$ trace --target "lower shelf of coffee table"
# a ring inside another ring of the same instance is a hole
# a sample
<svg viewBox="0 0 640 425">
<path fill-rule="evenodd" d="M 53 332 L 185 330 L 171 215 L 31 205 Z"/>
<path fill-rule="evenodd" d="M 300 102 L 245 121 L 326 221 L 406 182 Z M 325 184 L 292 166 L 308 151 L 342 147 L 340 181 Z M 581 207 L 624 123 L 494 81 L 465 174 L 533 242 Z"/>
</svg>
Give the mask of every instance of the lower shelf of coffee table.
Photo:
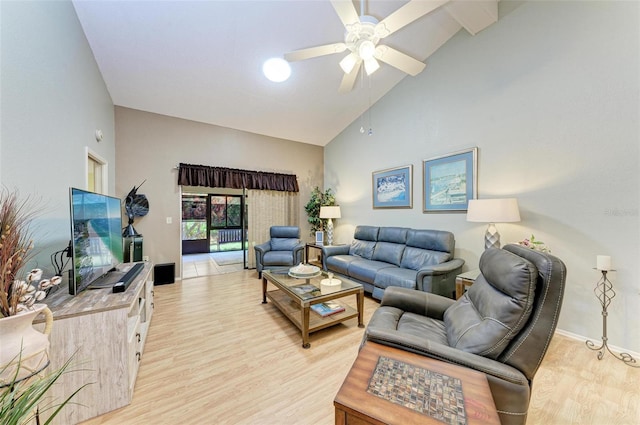
<svg viewBox="0 0 640 425">
<path fill-rule="evenodd" d="M 273 290 L 266 293 L 267 298 L 273 302 L 278 308 L 282 312 L 301 330 L 304 331 L 303 327 L 302 318 L 301 306 L 289 296 L 281 290 Z M 323 317 L 313 311 L 309 311 L 309 333 L 323 329 L 353 318 L 357 318 L 358 314 L 357 310 L 341 302 L 340 304 L 345 307 L 345 311 L 327 316 Z"/>
</svg>

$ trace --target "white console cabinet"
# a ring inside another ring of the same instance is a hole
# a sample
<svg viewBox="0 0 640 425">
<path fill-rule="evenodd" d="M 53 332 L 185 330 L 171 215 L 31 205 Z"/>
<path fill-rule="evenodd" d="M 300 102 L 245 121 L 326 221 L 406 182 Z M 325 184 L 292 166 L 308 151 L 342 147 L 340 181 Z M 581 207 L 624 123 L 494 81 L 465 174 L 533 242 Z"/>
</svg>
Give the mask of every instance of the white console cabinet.
<svg viewBox="0 0 640 425">
<path fill-rule="evenodd" d="M 60 287 L 56 293 L 45 299 L 55 318 L 50 336 L 50 370 L 58 369 L 73 355 L 73 361 L 69 370 L 50 391 L 53 404 L 58 404 L 83 385 L 90 384 L 81 390 L 54 420 L 54 424 L 74 424 L 127 405 L 131 402 L 137 375 L 153 310 L 153 282 L 151 278 L 152 264 L 147 262 L 143 270 L 125 292 L 113 294 L 111 289 L 86 290 L 74 297 L 69 295 L 65 288 Z"/>
</svg>

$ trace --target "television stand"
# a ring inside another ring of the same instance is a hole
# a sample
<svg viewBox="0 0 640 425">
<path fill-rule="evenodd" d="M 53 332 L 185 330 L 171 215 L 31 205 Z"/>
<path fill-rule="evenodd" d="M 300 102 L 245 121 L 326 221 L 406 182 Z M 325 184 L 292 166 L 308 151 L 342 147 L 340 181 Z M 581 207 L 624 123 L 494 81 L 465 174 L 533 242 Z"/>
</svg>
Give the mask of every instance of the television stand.
<svg viewBox="0 0 640 425">
<path fill-rule="evenodd" d="M 69 373 L 63 374 L 58 381 L 49 391 L 50 403 L 56 404 L 55 400 L 64 400 L 83 384 L 92 383 L 77 394 L 52 422 L 52 424 L 67 424 L 78 423 L 125 406 L 131 403 L 139 366 L 143 353 L 153 311 L 154 286 L 151 273 L 154 264 L 144 261 L 143 269 L 124 292 L 114 293 L 108 288 L 85 291 L 73 296 L 63 291 L 57 291 L 44 300 L 53 314 L 54 321 L 50 339 L 50 370 L 59 369 L 68 359 L 73 358 Z M 44 320 L 36 319 L 37 327 L 44 327 Z M 41 412 L 41 417 L 49 417 L 47 412 Z"/>
</svg>

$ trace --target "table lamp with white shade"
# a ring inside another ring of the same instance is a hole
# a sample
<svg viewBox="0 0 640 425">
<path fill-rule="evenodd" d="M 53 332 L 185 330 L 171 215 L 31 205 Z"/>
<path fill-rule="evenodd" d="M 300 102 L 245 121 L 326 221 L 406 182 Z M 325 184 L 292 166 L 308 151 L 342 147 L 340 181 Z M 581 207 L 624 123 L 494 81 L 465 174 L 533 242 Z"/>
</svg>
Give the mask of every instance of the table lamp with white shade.
<svg viewBox="0 0 640 425">
<path fill-rule="evenodd" d="M 340 206 L 321 206 L 320 211 L 320 215 L 319 215 L 321 219 L 327 219 L 327 237 L 328 245 L 332 245 L 333 241 L 333 224 L 332 219 L 337 218 L 341 218 Z"/>
<path fill-rule="evenodd" d="M 520 221 L 520 217 L 518 205 L 516 198 L 505 198 L 501 199 L 483 199 L 469 200 L 467 215 L 467 221 L 472 222 L 480 222 L 489 223 L 485 235 L 485 249 L 492 248 L 500 248 L 500 235 L 494 223 L 516 222 Z"/>
</svg>

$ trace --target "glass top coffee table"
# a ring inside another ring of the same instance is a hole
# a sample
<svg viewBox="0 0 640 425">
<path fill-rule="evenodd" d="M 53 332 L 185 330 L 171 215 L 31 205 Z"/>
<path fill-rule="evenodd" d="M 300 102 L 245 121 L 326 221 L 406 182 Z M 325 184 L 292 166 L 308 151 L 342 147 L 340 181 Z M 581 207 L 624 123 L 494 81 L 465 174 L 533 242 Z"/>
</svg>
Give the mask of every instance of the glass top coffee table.
<svg viewBox="0 0 640 425">
<path fill-rule="evenodd" d="M 318 276 L 302 278 L 291 277 L 288 273 L 288 269 L 263 271 L 262 276 L 263 304 L 267 303 L 267 298 L 300 329 L 302 334 L 302 348 L 310 348 L 309 337 L 310 333 L 326 328 L 356 317 L 358 318 L 358 326 L 363 328 L 364 298 L 364 291 L 362 285 L 339 276 L 341 283 L 339 287 L 324 287 L 320 284 L 324 279 L 328 279 L 326 272 L 321 272 Z M 346 297 L 355 294 L 357 301 L 357 311 L 344 303 L 336 302 L 345 310 L 324 316 L 312 310 L 312 305 L 324 303 Z M 268 282 L 274 285 L 277 289 L 267 291 Z"/>
</svg>

